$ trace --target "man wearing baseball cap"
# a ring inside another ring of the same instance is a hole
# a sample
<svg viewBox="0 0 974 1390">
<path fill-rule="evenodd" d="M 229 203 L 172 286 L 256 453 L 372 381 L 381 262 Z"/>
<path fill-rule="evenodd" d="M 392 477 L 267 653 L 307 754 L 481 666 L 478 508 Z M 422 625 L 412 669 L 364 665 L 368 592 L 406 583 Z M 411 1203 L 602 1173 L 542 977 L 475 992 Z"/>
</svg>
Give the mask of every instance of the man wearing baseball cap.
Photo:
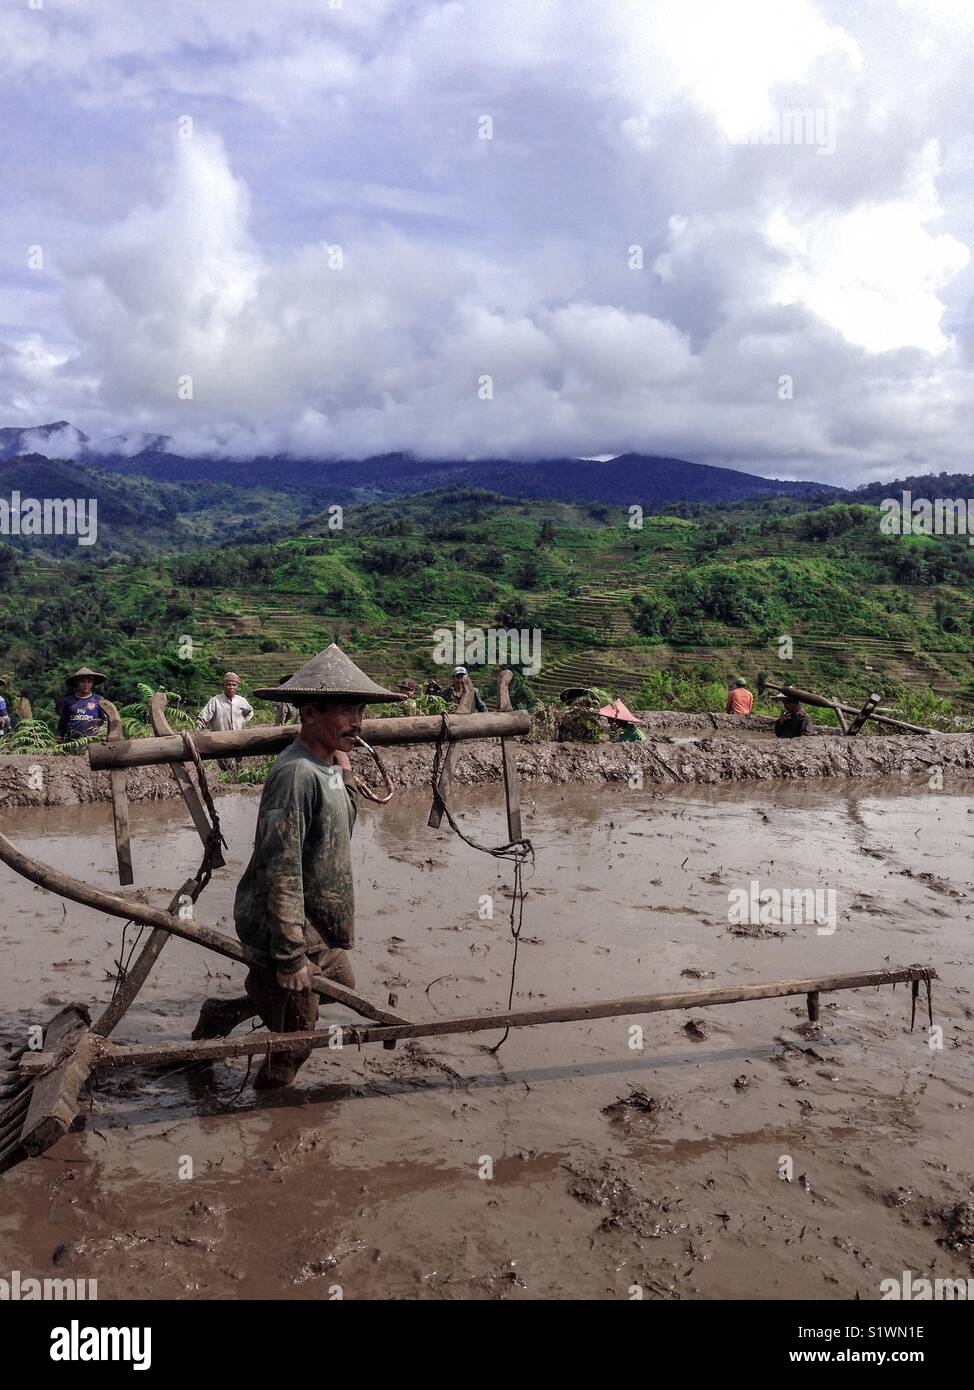
<svg viewBox="0 0 974 1390">
<path fill-rule="evenodd" d="M 455 666 L 452 675 L 452 684 L 439 690 L 439 695 L 448 701 L 459 702 L 464 690 L 464 678 L 468 676 L 467 668 L 463 666 Z M 487 706 L 478 688 L 473 686 L 473 712 L 487 713 Z"/>
</svg>

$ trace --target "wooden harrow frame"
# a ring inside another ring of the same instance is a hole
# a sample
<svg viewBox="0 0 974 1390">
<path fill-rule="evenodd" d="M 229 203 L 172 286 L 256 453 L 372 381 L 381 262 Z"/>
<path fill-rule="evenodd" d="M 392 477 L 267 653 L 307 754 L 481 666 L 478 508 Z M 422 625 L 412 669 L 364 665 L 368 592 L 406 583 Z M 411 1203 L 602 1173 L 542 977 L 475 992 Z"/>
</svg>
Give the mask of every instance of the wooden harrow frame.
<svg viewBox="0 0 974 1390">
<path fill-rule="evenodd" d="M 67 1006 L 46 1025 L 42 1049 L 23 1049 L 0 1065 L 0 1172 L 47 1149 L 66 1133 L 78 1116 L 83 1088 L 93 1074 L 125 1066 L 179 1064 L 335 1046 L 336 1024 L 325 1030 L 158 1044 L 118 1045 L 108 1040 L 144 984 L 169 935 L 179 936 L 227 959 L 249 965 L 253 953 L 234 938 L 194 921 L 191 909 L 214 867 L 222 866 L 219 826 L 207 811 L 208 791 L 199 758 L 264 755 L 279 752 L 295 738 L 296 725 L 210 734 L 179 735 L 167 724 L 164 694 L 149 701 L 153 738 L 124 739 L 114 706 L 109 707 L 108 741 L 89 746 L 91 768 L 110 772 L 120 884 L 134 881 L 124 769 L 168 762 L 205 849 L 204 862 L 196 876 L 185 881 L 165 910 L 87 884 L 25 855 L 0 833 L 0 860 L 35 883 L 66 898 L 150 929 L 135 963 L 121 973 L 113 1000 L 93 1024 L 83 1006 Z M 688 991 L 422 1021 L 410 1020 L 352 990 L 318 976 L 312 986 L 320 996 L 352 1009 L 365 1023 L 340 1026 L 341 1044 L 395 1047 L 397 1040 L 700 1008 L 804 994 L 810 1021 L 817 1022 L 821 994 L 905 982 L 911 983 L 914 1015 L 921 981 L 926 983 L 928 1011 L 933 967 L 912 965 L 835 975 Z M 377 746 L 427 742 L 446 743 L 428 824 L 438 826 L 452 783 L 457 742 L 469 739 L 500 738 L 509 841 L 523 842 L 513 740 L 529 731 L 529 715 L 510 708 L 508 671 L 500 681 L 500 711 L 487 714 L 471 714 L 473 692 L 468 678 L 456 714 L 363 721 L 363 738 Z"/>
</svg>

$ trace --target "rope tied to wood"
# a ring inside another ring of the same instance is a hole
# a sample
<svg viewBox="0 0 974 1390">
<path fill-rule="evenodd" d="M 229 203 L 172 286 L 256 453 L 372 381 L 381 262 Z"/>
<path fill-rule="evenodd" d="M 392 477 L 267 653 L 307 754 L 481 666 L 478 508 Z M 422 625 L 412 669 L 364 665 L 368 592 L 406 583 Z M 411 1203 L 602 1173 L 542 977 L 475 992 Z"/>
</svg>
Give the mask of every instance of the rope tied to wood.
<svg viewBox="0 0 974 1390">
<path fill-rule="evenodd" d="M 534 848 L 530 839 L 522 838 L 494 847 L 480 843 L 464 833 L 457 823 L 442 792 L 440 782 L 445 747 L 450 741 L 449 715 L 445 712 L 441 716 L 441 729 L 435 744 L 432 771 L 432 789 L 434 802 L 456 835 L 472 848 L 497 858 L 511 860 L 514 866 L 510 920 L 513 948 L 508 1003 L 508 1009 L 512 1007 L 515 988 L 519 943 L 522 926 L 525 894 L 523 883 L 523 867 L 526 862 L 534 863 Z M 510 1030 L 508 1026 L 497 1044 L 488 1050 L 495 1054 L 508 1037 Z"/>
</svg>

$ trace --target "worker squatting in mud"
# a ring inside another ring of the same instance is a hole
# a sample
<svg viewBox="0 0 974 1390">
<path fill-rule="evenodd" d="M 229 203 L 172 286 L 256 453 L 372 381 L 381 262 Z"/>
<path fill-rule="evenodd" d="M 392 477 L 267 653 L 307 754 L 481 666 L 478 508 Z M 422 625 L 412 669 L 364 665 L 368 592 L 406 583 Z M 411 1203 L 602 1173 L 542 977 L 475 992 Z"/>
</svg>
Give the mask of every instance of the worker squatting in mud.
<svg viewBox="0 0 974 1390">
<path fill-rule="evenodd" d="M 406 697 L 379 687 L 334 644 L 308 662 L 282 687 L 254 692 L 261 698 L 289 701 L 299 709 L 301 728 L 297 738 L 279 755 L 265 783 L 259 807 L 253 854 L 235 893 L 234 918 L 238 936 L 259 958 L 247 974 L 244 997 L 204 1002 L 193 1039 L 225 1036 L 240 1022 L 258 1015 L 272 1033 L 314 1029 L 318 1015 L 318 997 L 310 987 L 316 974 L 353 988 L 355 979 L 346 953 L 354 944 L 354 896 L 349 842 L 356 819 L 356 786 L 348 753 L 356 747 L 368 701 L 397 701 Z M 269 1055 L 262 1065 L 254 1084 L 264 1089 L 289 1085 L 310 1052 Z"/>
</svg>

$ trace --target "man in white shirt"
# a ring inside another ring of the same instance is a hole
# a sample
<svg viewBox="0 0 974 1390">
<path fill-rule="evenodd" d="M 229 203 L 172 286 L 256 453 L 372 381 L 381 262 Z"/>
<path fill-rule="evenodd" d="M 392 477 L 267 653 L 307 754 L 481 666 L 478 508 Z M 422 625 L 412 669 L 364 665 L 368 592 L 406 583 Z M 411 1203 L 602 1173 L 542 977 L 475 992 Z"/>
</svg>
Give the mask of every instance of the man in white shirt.
<svg viewBox="0 0 974 1390">
<path fill-rule="evenodd" d="M 199 713 L 196 723 L 197 731 L 209 730 L 213 732 L 242 729 L 253 717 L 254 711 L 248 701 L 239 694 L 240 678 L 235 672 L 226 672 L 223 678 L 223 692 L 211 698 Z M 239 765 L 240 760 L 219 759 L 219 764 L 225 771 Z"/>
</svg>

